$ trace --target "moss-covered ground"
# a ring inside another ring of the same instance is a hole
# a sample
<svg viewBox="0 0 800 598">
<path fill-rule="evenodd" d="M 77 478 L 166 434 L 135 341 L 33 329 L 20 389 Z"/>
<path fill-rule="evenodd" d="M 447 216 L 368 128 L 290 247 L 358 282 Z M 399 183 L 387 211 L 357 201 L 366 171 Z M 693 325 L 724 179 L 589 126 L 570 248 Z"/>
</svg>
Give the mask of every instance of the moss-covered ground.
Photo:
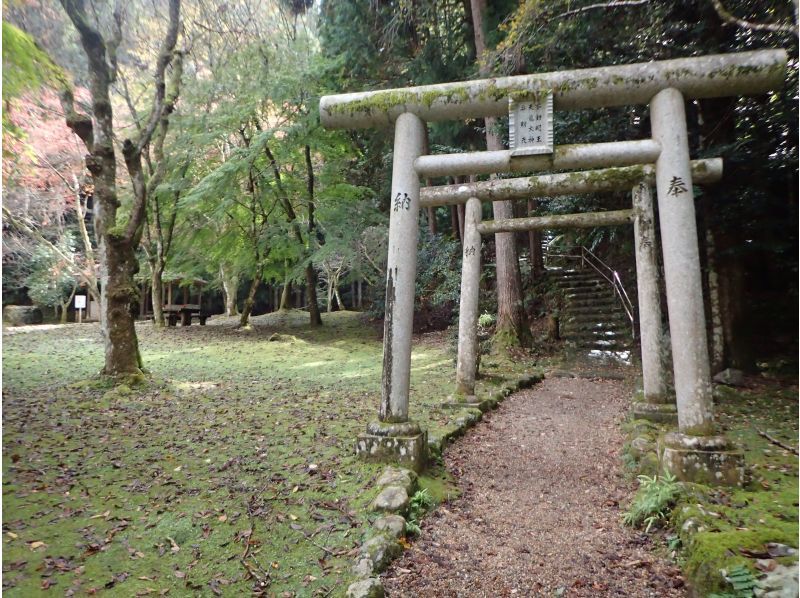
<svg viewBox="0 0 800 598">
<path fill-rule="evenodd" d="M 142 354 L 151 378 L 144 386 L 112 388 L 95 377 L 103 362 L 97 324 L 3 335 L 3 587 L 8 596 L 67 595 L 266 595 L 285 596 L 342 595 L 351 577 L 350 566 L 368 516 L 363 508 L 375 493 L 370 486 L 382 467 L 363 463 L 353 455 L 354 439 L 377 414 L 380 391 L 381 345 L 377 331 L 353 313 L 326 314 L 322 329 L 310 329 L 305 312 L 258 316 L 251 331 L 236 332 L 232 321 L 216 325 L 154 330 L 150 324 L 138 325 Z M 439 335 L 416 339 L 412 358 L 411 415 L 437 436 L 451 428 L 454 414 L 437 406 L 453 390 L 453 358 Z M 530 367 L 530 363 L 486 359 L 479 394 L 487 393 Z M 447 488 L 433 478 L 427 484 L 447 495 Z"/>
<path fill-rule="evenodd" d="M 742 489 L 713 489 L 702 486 L 692 486 L 674 512 L 673 522 L 684 545 L 684 571 L 701 596 L 711 592 L 729 590 L 720 574 L 720 569 L 730 570 L 737 565 L 744 565 L 758 575 L 757 558 L 769 558 L 766 543 L 784 544 L 796 549 L 798 545 L 798 457 L 758 433 L 763 432 L 789 446 L 797 448 L 798 432 L 798 399 L 796 379 L 788 381 L 759 381 L 750 379 L 746 388 L 734 390 L 726 387 L 715 404 L 721 429 L 744 451 L 747 473 L 747 485 Z M 797 554 L 792 557 L 779 557 L 776 562 L 788 565 L 797 561 Z M 695 525 L 685 523 L 692 518 Z"/>
</svg>

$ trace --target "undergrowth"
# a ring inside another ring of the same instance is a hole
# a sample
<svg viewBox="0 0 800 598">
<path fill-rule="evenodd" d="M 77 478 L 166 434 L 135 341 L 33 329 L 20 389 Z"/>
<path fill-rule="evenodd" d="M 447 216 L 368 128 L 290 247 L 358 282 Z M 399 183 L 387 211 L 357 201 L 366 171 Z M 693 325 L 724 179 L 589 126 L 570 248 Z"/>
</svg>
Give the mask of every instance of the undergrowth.
<svg viewBox="0 0 800 598">
<path fill-rule="evenodd" d="M 634 527 L 645 525 L 645 532 L 649 532 L 654 525 L 660 524 L 667 520 L 671 511 L 681 494 L 682 486 L 671 473 L 651 476 L 641 475 L 638 478 L 640 485 L 636 495 L 633 500 L 630 509 L 623 517 L 623 522 L 627 525 Z"/>
</svg>

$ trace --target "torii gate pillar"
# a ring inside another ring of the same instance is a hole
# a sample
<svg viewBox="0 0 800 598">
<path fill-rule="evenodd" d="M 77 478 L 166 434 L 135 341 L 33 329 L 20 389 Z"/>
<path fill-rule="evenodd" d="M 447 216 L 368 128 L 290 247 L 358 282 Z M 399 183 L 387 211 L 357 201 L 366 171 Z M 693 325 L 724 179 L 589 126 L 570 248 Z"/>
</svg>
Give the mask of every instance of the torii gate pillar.
<svg viewBox="0 0 800 598">
<path fill-rule="evenodd" d="M 672 424 L 677 424 L 677 410 L 674 399 L 667 396 L 667 388 L 662 353 L 663 334 L 658 281 L 659 277 L 652 191 L 648 183 L 642 182 L 633 188 L 632 193 L 634 215 L 634 233 L 642 372 L 642 391 L 637 393 L 632 409 L 633 417 Z"/>
<path fill-rule="evenodd" d="M 408 418 L 412 335 L 417 253 L 420 183 L 413 162 L 425 152 L 427 131 L 425 122 L 412 113 L 403 113 L 396 119 L 391 194 L 383 348 L 382 393 L 378 421 L 369 422 L 366 433 L 357 437 L 356 452 L 369 461 L 400 463 L 420 472 L 425 466 L 427 447 L 427 433 Z"/>
<path fill-rule="evenodd" d="M 724 436 L 714 434 L 713 405 L 694 202 L 684 102 L 683 96 L 677 89 L 667 88 L 656 94 L 650 104 L 653 139 L 661 145 L 661 151 L 656 163 L 656 181 L 674 372 L 679 432 L 667 434 L 663 441 L 663 467 L 682 480 L 716 484 L 741 485 L 743 480 L 743 457 L 741 452 L 733 451 Z"/>
</svg>

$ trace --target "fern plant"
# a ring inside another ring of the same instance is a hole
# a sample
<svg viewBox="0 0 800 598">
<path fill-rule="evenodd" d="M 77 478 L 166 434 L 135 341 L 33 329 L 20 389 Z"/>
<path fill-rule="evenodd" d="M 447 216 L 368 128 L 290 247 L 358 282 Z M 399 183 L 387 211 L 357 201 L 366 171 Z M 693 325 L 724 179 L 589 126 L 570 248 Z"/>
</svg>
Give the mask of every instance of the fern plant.
<svg viewBox="0 0 800 598">
<path fill-rule="evenodd" d="M 638 479 L 640 484 L 636 495 L 633 500 L 629 510 L 623 517 L 623 522 L 627 525 L 634 527 L 645 525 L 645 533 L 649 532 L 652 527 L 667 519 L 668 515 L 681 493 L 682 487 L 675 477 L 670 474 L 664 474 L 660 476 L 656 475 L 652 476 L 640 475 Z"/>
<path fill-rule="evenodd" d="M 409 503 L 408 515 L 405 527 L 406 535 L 415 536 L 421 534 L 421 529 L 419 523 L 424 514 L 432 507 L 434 503 L 433 499 L 426 488 L 415 492 Z"/>
<path fill-rule="evenodd" d="M 758 586 L 757 579 L 749 569 L 741 564 L 731 568 L 727 574 L 723 571 L 723 578 L 732 586 L 733 592 L 709 594 L 708 598 L 751 598 L 755 595 L 753 590 Z"/>
</svg>

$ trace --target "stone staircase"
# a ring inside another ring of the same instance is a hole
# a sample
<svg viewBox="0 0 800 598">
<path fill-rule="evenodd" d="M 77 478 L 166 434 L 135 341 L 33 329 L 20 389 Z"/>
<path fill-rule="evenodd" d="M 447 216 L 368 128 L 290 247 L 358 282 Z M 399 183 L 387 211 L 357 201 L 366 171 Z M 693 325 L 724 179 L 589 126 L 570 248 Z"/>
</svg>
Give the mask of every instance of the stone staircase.
<svg viewBox="0 0 800 598">
<path fill-rule="evenodd" d="M 560 337 L 580 350 L 587 350 L 590 354 L 607 355 L 626 358 L 634 344 L 630 321 L 623 307 L 610 284 L 593 269 L 588 268 L 581 270 L 558 270 L 550 272 L 557 276 L 556 283 L 566 297 L 560 320 Z"/>
</svg>

